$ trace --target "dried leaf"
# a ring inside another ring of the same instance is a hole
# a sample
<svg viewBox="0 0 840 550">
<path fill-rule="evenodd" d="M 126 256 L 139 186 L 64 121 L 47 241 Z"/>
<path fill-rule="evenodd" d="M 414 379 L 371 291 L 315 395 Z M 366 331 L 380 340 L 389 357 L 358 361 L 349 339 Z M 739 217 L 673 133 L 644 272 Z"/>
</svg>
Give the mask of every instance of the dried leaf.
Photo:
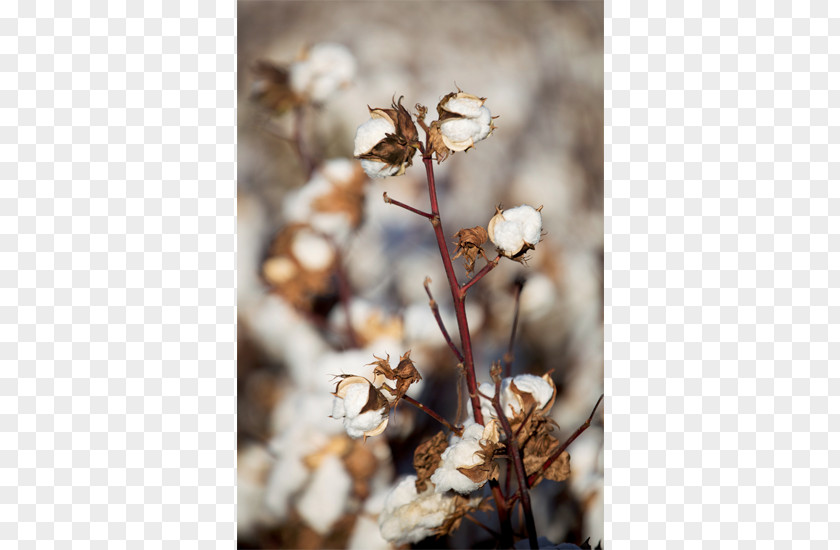
<svg viewBox="0 0 840 550">
<path fill-rule="evenodd" d="M 441 458 L 441 454 L 448 446 L 445 434 L 443 431 L 437 433 L 434 437 L 426 441 L 417 447 L 414 454 L 413 464 L 417 474 L 417 479 L 415 482 L 415 486 L 418 493 L 426 490 L 426 483 L 439 466 Z"/>
<path fill-rule="evenodd" d="M 487 231 L 481 226 L 476 226 L 470 229 L 460 229 L 454 236 L 457 240 L 456 253 L 453 259 L 463 256 L 465 259 L 465 268 L 468 275 L 473 273 L 476 259 L 480 255 L 489 262 L 481 245 L 488 240 L 488 236 Z"/>
</svg>

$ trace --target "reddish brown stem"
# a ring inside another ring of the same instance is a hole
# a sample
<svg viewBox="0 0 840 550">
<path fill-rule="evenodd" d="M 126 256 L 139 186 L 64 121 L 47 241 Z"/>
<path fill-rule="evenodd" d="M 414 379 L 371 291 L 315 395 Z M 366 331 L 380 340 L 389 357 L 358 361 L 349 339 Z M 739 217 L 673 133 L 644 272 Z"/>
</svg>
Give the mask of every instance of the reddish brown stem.
<svg viewBox="0 0 840 550">
<path fill-rule="evenodd" d="M 383 199 L 386 203 L 395 205 L 416 214 L 431 220 L 435 217 L 432 214 L 419 210 L 397 200 L 393 199 L 385 192 L 383 195 Z"/>
<path fill-rule="evenodd" d="M 431 279 L 427 277 L 424 281 L 424 287 L 429 299 L 429 304 L 438 325 L 447 343 L 459 362 L 463 364 L 464 358 L 460 350 L 456 347 L 444 325 L 440 315 L 439 308 L 431 293 L 429 285 L 431 281 Z"/>
<path fill-rule="evenodd" d="M 352 293 L 347 275 L 343 265 L 343 256 L 336 243 L 333 242 L 337 256 L 336 267 L 335 271 L 338 285 L 339 299 L 345 314 L 347 326 L 347 334 L 351 347 L 357 348 L 360 344 L 359 339 L 354 329 L 353 324 L 350 303 Z"/>
<path fill-rule="evenodd" d="M 558 447 L 546 461 L 539 470 L 528 477 L 529 484 L 533 484 L 544 472 L 548 470 L 551 466 L 574 440 L 582 434 L 590 425 L 593 417 L 604 396 L 603 393 L 599 398 L 588 419 L 562 444 Z"/>
<path fill-rule="evenodd" d="M 503 430 L 506 436 L 508 455 L 513 464 L 519 487 L 519 495 L 525 520 L 530 547 L 532 549 L 538 549 L 536 529 L 529 493 L 530 484 L 526 475 L 519 446 L 500 402 L 499 396 L 501 379 L 497 377 L 495 385 L 495 392 L 491 402 L 496 412 Z"/>
<path fill-rule="evenodd" d="M 431 220 L 453 301 L 464 359 L 465 375 L 475 421 L 480 424 L 484 424 L 477 388 L 472 347 L 465 307 L 465 295 L 458 283 L 448 249 L 446 238 L 441 223 L 433 168 L 432 157 L 424 152 L 423 161 L 426 170 L 432 216 Z"/>
<path fill-rule="evenodd" d="M 416 407 L 427 414 L 431 417 L 436 420 L 459 437 L 463 434 L 463 428 L 461 428 L 454 426 L 436 412 L 423 404 L 407 395 L 403 395 L 401 399 Z"/>
<path fill-rule="evenodd" d="M 494 268 L 497 266 L 499 261 L 502 256 L 501 254 L 498 254 L 493 260 L 489 262 L 478 272 L 475 275 L 472 279 L 460 287 L 459 291 L 462 296 L 465 296 L 468 289 L 476 283 Z"/>
</svg>

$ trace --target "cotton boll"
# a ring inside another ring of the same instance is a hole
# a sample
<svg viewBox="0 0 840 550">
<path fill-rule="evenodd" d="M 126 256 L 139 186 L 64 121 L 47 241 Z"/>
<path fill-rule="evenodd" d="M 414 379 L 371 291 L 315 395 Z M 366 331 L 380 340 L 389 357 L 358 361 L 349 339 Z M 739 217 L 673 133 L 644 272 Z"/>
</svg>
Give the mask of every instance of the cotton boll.
<svg viewBox="0 0 840 550">
<path fill-rule="evenodd" d="M 457 468 L 469 468 L 480 464 L 484 461 L 481 455 L 482 449 L 479 443 L 485 427 L 479 424 L 473 424 L 465 429 L 461 438 L 453 437 L 450 444 L 441 455 L 442 463 L 432 475 L 431 480 L 435 487 L 435 492 L 442 493 L 451 490 L 464 494 L 468 494 L 483 486 L 485 482 L 475 482 L 460 472 Z"/>
<path fill-rule="evenodd" d="M 320 271 L 326 269 L 331 265 L 335 258 L 335 251 L 332 245 L 324 238 L 318 235 L 308 232 L 301 231 L 294 238 L 292 245 L 292 253 L 295 257 L 305 269 L 313 271 Z"/>
<path fill-rule="evenodd" d="M 415 487 L 416 476 L 412 475 L 404 478 L 396 485 L 386 499 L 383 511 L 379 516 L 379 526 L 381 535 L 387 540 L 395 544 L 415 543 L 435 533 L 434 529 L 442 525 L 446 518 L 454 509 L 454 504 L 451 498 L 446 498 L 443 494 L 435 493 L 430 485 L 423 493 L 418 494 Z"/>
<path fill-rule="evenodd" d="M 513 383 L 520 392 L 531 394 L 537 403 L 538 410 L 546 405 L 554 395 L 555 388 L 541 377 L 529 374 L 522 374 L 513 378 Z M 507 400 L 514 408 L 518 413 L 521 409 L 518 402 L 509 383 L 505 393 Z"/>
<path fill-rule="evenodd" d="M 527 205 L 523 205 L 507 210 L 498 210 L 488 224 L 488 234 L 491 240 L 503 254 L 509 257 L 516 257 L 539 242 L 542 230 L 542 219 L 539 211 Z"/>
<path fill-rule="evenodd" d="M 347 472 L 340 458 L 334 455 L 326 455 L 315 473 L 309 485 L 297 502 L 296 508 L 306 523 L 322 536 L 328 533 L 333 525 L 343 514 L 353 485 L 353 481 Z"/>
<path fill-rule="evenodd" d="M 313 101 L 320 102 L 324 101 L 342 86 L 350 82 L 354 77 L 356 70 L 356 60 L 350 51 L 343 45 L 331 43 L 322 43 L 314 46 L 308 53 L 306 59 L 293 63 L 290 68 L 290 83 L 292 88 L 299 93 L 308 95 Z"/>
<path fill-rule="evenodd" d="M 377 118 L 371 118 L 358 127 L 355 135 L 354 144 L 354 156 L 361 155 L 367 153 L 389 134 L 396 133 L 395 125 L 388 118 L 375 117 Z M 364 167 L 366 161 L 362 160 L 362 166 Z"/>
</svg>

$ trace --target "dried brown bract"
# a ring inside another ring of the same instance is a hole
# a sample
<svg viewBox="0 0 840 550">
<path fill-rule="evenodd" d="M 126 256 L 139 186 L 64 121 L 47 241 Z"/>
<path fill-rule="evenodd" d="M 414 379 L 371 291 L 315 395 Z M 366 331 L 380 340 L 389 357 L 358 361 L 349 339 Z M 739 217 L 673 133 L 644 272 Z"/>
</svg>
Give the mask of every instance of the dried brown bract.
<svg viewBox="0 0 840 550">
<path fill-rule="evenodd" d="M 394 406 L 404 396 L 411 384 L 421 380 L 422 378 L 410 358 L 410 349 L 401 358 L 396 369 L 391 369 L 388 359 L 384 359 L 374 356 L 377 361 L 371 364 L 377 365 L 374 370 L 374 374 L 383 376 L 389 380 L 395 381 L 397 387 L 393 390 L 388 386 L 383 384 L 383 389 L 386 389 L 396 396 Z"/>
<path fill-rule="evenodd" d="M 281 114 L 303 103 L 303 98 L 291 88 L 289 76 L 289 72 L 286 68 L 264 60 L 259 60 L 252 69 L 256 78 L 252 86 L 251 99 L 275 114 Z"/>
<path fill-rule="evenodd" d="M 474 270 L 476 260 L 479 255 L 489 262 L 481 245 L 488 240 L 487 231 L 481 226 L 476 226 L 470 229 L 460 229 L 454 236 L 457 240 L 456 253 L 453 259 L 463 256 L 465 260 L 465 268 L 468 275 L 472 274 Z"/>
<path fill-rule="evenodd" d="M 439 465 L 441 460 L 440 455 L 446 449 L 448 445 L 446 437 L 443 431 L 437 433 L 434 437 L 426 441 L 417 447 L 414 454 L 413 464 L 417 474 L 417 479 L 415 482 L 416 489 L 418 493 L 425 491 L 427 486 L 427 482 Z"/>
<path fill-rule="evenodd" d="M 410 114 L 401 104 L 402 97 L 396 102 L 392 102 L 392 108 L 369 108 L 371 119 L 384 119 L 390 122 L 394 128 L 394 132 L 388 132 L 374 145 L 366 151 L 360 151 L 355 158 L 383 163 L 388 167 L 398 167 L 397 172 L 391 175 L 402 175 L 407 167 L 412 165 L 412 159 L 417 150 L 418 138 L 418 132 Z"/>
</svg>

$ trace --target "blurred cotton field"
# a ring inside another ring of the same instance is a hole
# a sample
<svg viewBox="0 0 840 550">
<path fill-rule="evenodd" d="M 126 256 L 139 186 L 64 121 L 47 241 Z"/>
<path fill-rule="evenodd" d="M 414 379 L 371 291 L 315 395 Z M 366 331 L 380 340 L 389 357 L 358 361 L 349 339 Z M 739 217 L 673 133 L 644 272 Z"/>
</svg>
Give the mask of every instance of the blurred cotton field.
<svg viewBox="0 0 840 550">
<path fill-rule="evenodd" d="M 506 353 L 514 311 L 514 280 L 524 278 L 512 374 L 550 375 L 558 392 L 551 413 L 562 441 L 587 419 L 603 388 L 603 6 L 600 2 L 252 2 L 238 4 L 238 465 L 238 535 L 240 548 L 393 548 L 380 531 L 397 529 L 393 490 L 415 472 L 412 461 L 415 448 L 441 428 L 435 421 L 404 402 L 392 410 L 381 435 L 350 439 L 344 423 L 380 428 L 381 417 L 368 426 L 354 417 L 332 418 L 337 375 L 353 375 L 374 379 L 375 355 L 395 361 L 409 349 L 421 379 L 406 394 L 456 421 L 458 370 L 433 316 L 423 284 L 427 276 L 443 320 L 457 344 L 458 331 L 444 271 L 429 221 L 383 201 L 383 195 L 428 211 L 425 173 L 419 159 L 402 176 L 369 179 L 353 156 L 356 128 L 369 119 L 368 107 L 387 107 L 400 96 L 411 113 L 418 102 L 433 112 L 443 96 L 459 89 L 485 98 L 496 129 L 483 141 L 435 166 L 443 229 L 451 237 L 461 228 L 487 227 L 498 206 L 542 205 L 542 238 L 525 265 L 506 259 L 469 291 L 467 307 L 479 383 L 490 382 L 489 367 Z M 591 425 L 569 448 L 572 475 L 564 482 L 543 482 L 531 492 L 538 535 L 552 542 L 595 543 L 603 539 L 603 409 L 598 410 Z M 493 535 L 466 517 L 451 535 L 418 541 L 417 548 L 496 547 Z M 270 86 L 276 75 L 260 61 L 286 67 L 287 95 Z M 493 512 L 477 511 L 471 517 L 494 530 L 498 522 Z M 429 492 L 429 507 L 456 506 Z M 460 282 L 468 280 L 461 259 L 454 262 Z M 280 114 L 269 106 L 293 105 Z M 392 512 L 383 528 L 384 509 Z M 484 250 L 495 257 L 492 242 Z"/>
</svg>

